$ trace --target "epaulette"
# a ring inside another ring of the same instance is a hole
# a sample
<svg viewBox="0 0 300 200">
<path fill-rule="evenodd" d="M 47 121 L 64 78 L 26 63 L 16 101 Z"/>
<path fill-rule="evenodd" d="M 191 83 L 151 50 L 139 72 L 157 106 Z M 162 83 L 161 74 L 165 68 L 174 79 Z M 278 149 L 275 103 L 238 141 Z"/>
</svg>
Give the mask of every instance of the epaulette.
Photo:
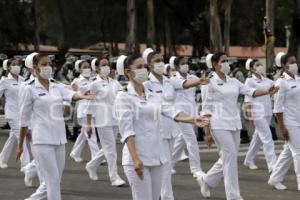
<svg viewBox="0 0 300 200">
<path fill-rule="evenodd" d="M 215 71 L 211 71 L 208 75 L 208 77 L 210 80 L 213 76 L 213 72 Z"/>
<path fill-rule="evenodd" d="M 54 79 L 50 79 L 50 82 L 55 83 L 59 83 Z"/>
<path fill-rule="evenodd" d="M 35 79 L 34 79 L 28 83 L 28 85 L 32 85 L 35 81 Z"/>
<path fill-rule="evenodd" d="M 127 92 L 128 91 L 127 86 L 124 86 L 123 88 L 118 91 Z"/>
<path fill-rule="evenodd" d="M 92 81 L 96 81 L 97 79 L 95 76 L 92 80 Z"/>
</svg>

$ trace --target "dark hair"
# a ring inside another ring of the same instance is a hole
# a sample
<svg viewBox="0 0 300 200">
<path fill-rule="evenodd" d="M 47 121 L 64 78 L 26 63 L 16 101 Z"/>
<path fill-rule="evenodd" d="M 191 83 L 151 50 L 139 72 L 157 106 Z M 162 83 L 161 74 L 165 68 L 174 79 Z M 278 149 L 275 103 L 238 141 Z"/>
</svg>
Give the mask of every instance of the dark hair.
<svg viewBox="0 0 300 200">
<path fill-rule="evenodd" d="M 259 61 L 258 59 L 254 59 L 250 62 L 250 66 L 249 64 L 250 68 L 253 68 L 254 64 Z"/>
<path fill-rule="evenodd" d="M 174 65 L 177 66 L 179 65 L 180 61 L 184 59 L 186 57 L 182 56 L 178 56 L 180 57 L 176 57 L 174 61 Z"/>
<path fill-rule="evenodd" d="M 129 66 L 133 64 L 134 61 L 141 57 L 140 55 L 136 54 L 132 55 L 130 55 L 125 59 L 124 64 L 124 68 L 129 68 Z"/>
<path fill-rule="evenodd" d="M 289 53 L 286 54 L 281 57 L 281 64 L 284 65 L 289 61 L 287 60 L 291 57 L 294 57 L 294 55 Z"/>
<path fill-rule="evenodd" d="M 96 62 L 95 63 L 96 66 L 99 66 L 100 62 L 100 61 L 105 59 L 109 61 L 109 60 L 108 56 L 100 56 L 102 57 L 98 57 Z"/>
<path fill-rule="evenodd" d="M 48 55 L 43 53 L 39 53 L 33 57 L 33 64 L 37 65 L 40 60 L 45 57 L 48 57 Z"/>
<path fill-rule="evenodd" d="M 80 70 L 81 66 L 82 68 L 83 63 L 88 63 L 88 64 L 90 63 L 86 60 L 84 60 L 80 62 L 78 66 Z"/>
<path fill-rule="evenodd" d="M 218 52 L 214 54 L 211 59 L 212 65 L 214 63 L 218 63 L 219 62 L 221 57 L 224 55 L 226 55 L 226 53 L 222 52 Z"/>
<path fill-rule="evenodd" d="M 152 59 L 155 55 L 159 55 L 161 53 L 158 51 L 154 51 L 150 53 L 149 54 L 147 58 L 147 63 L 150 63 Z"/>
<path fill-rule="evenodd" d="M 14 59 L 8 59 L 7 64 L 7 66 L 10 66 L 13 60 Z"/>
</svg>

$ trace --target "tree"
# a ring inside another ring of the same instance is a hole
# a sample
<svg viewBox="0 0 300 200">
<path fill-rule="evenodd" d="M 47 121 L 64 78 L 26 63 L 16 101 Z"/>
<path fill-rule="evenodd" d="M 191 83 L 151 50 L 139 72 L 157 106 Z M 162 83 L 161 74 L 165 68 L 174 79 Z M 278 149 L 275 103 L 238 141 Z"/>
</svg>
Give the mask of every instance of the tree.
<svg viewBox="0 0 300 200">
<path fill-rule="evenodd" d="M 40 33 L 39 18 L 37 10 L 38 8 L 37 4 L 37 0 L 32 0 L 32 9 L 33 17 L 35 38 L 34 44 L 35 48 L 35 51 L 39 51 L 40 39 Z"/>
<path fill-rule="evenodd" d="M 294 4 L 294 6 L 292 18 L 291 34 L 288 52 L 297 56 L 298 63 L 300 66 L 300 0 L 293 0 Z"/>
<path fill-rule="evenodd" d="M 210 50 L 213 52 L 218 52 L 222 50 L 222 42 L 221 27 L 219 15 L 219 5 L 218 0 L 210 0 Z"/>
<path fill-rule="evenodd" d="M 137 46 L 136 35 L 137 24 L 136 21 L 136 11 L 135 0 L 127 0 L 127 21 L 128 31 L 127 42 L 126 47 L 129 53 L 134 53 L 138 51 L 139 51 L 139 47 Z"/>
<path fill-rule="evenodd" d="M 154 13 L 154 9 L 153 0 L 147 0 L 147 47 L 154 48 L 155 40 L 155 32 Z"/>
<path fill-rule="evenodd" d="M 231 12 L 232 0 L 225 0 L 224 3 L 224 41 L 225 51 L 227 55 L 229 55 L 230 39 L 230 35 L 231 19 Z"/>
<path fill-rule="evenodd" d="M 266 64 L 267 70 L 269 73 L 272 69 L 274 60 L 274 10 L 274 0 L 266 0 L 266 11 L 265 26 L 266 44 Z"/>
</svg>

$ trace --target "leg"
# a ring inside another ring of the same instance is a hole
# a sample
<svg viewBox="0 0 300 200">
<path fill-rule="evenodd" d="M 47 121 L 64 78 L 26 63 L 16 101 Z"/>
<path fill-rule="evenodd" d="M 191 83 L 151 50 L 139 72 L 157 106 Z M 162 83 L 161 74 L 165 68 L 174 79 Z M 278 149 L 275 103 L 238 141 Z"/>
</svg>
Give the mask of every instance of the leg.
<svg viewBox="0 0 300 200">
<path fill-rule="evenodd" d="M 33 150 L 35 153 L 35 158 L 42 173 L 45 180 L 45 183 L 47 187 L 47 199 L 50 200 L 61 200 L 60 182 L 61 180 L 61 167 L 62 163 L 58 163 L 58 160 L 62 161 L 62 158 L 57 157 L 58 155 L 62 153 L 62 147 L 60 147 L 53 145 L 33 145 Z"/>
<path fill-rule="evenodd" d="M 255 163 L 255 159 L 256 155 L 257 154 L 259 150 L 262 145 L 262 143 L 259 136 L 258 137 L 258 133 L 257 128 L 254 133 L 248 150 L 244 161 L 244 165 L 249 167 L 251 165 Z"/>
<path fill-rule="evenodd" d="M 73 147 L 71 152 L 70 155 L 71 157 L 76 158 L 80 158 L 81 156 L 81 154 L 86 143 L 87 142 L 86 139 L 85 135 L 83 131 L 83 128 L 81 128 L 81 131 L 76 140 Z"/>
<path fill-rule="evenodd" d="M 126 175 L 130 185 L 132 193 L 132 199 L 135 200 L 154 200 L 152 197 L 152 184 L 151 180 L 150 171 L 149 167 L 144 167 L 144 179 L 142 180 L 140 180 L 138 176 L 137 176 L 133 166 L 124 166 L 124 171 Z"/>
<path fill-rule="evenodd" d="M 202 171 L 201 166 L 200 159 L 199 148 L 196 136 L 192 125 L 190 124 L 184 124 L 182 123 L 179 125 L 182 133 L 183 138 L 186 144 L 189 156 L 190 169 L 192 173 Z"/>
<path fill-rule="evenodd" d="M 162 178 L 161 178 L 163 175 L 163 166 L 155 166 L 150 168 L 150 172 L 152 188 L 152 199 L 155 200 L 160 200 L 160 195 L 162 184 Z"/>
<path fill-rule="evenodd" d="M 163 139 L 163 143 L 164 153 L 165 153 L 167 158 L 168 158 L 168 162 L 163 166 L 162 183 L 161 192 L 161 199 L 164 200 L 174 200 L 174 198 L 172 186 L 172 177 L 171 173 L 172 167 L 172 155 L 174 139 Z"/>
<path fill-rule="evenodd" d="M 17 138 L 14 133 L 13 134 L 11 130 L 8 138 L 9 139 L 7 139 L 0 155 L 0 164 L 7 165 L 7 163 L 12 152 L 14 146 L 17 140 Z"/>
<path fill-rule="evenodd" d="M 91 129 L 93 130 L 93 134 L 92 134 L 91 138 L 88 138 L 88 136 L 85 130 L 85 127 L 81 128 L 85 131 L 84 132 L 86 139 L 88 142 L 89 147 L 91 154 L 91 159 L 95 158 L 96 155 L 99 150 L 99 146 L 98 145 L 96 133 L 95 129 Z"/>
<path fill-rule="evenodd" d="M 300 184 L 300 127 L 292 126 L 287 126 L 287 127 L 289 134 L 289 142 L 290 150 L 291 150 L 294 163 L 294 168 L 297 179 L 297 182 L 299 186 Z"/>
<path fill-rule="evenodd" d="M 174 168 L 177 162 L 180 160 L 182 152 L 185 148 L 186 146 L 185 142 L 181 133 L 180 135 L 178 135 L 175 139 L 174 145 L 174 149 L 172 153 L 172 168 Z"/>
<path fill-rule="evenodd" d="M 109 175 L 111 182 L 115 181 L 120 178 L 118 174 L 117 161 L 117 155 L 116 142 L 115 135 L 113 131 L 113 127 L 101 127 L 99 128 L 98 129 L 99 135 L 103 151 L 104 151 L 105 157 L 107 161 L 108 167 Z"/>
</svg>

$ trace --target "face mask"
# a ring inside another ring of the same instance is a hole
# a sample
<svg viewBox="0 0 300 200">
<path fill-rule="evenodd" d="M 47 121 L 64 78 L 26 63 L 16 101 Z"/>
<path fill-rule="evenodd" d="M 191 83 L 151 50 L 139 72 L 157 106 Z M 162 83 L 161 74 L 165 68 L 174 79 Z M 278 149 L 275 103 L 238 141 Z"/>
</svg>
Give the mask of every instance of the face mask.
<svg viewBox="0 0 300 200">
<path fill-rule="evenodd" d="M 256 73 L 260 75 L 263 75 L 264 73 L 264 67 L 262 65 L 258 65 L 260 66 L 256 67 Z"/>
<path fill-rule="evenodd" d="M 230 72 L 230 66 L 228 62 L 224 62 L 226 63 L 222 63 L 221 66 L 221 72 L 222 72 L 226 75 L 228 75 Z"/>
<path fill-rule="evenodd" d="M 180 65 L 180 72 L 186 74 L 189 70 L 189 65 L 185 64 L 184 65 Z"/>
<path fill-rule="evenodd" d="M 164 63 L 162 62 L 158 62 L 160 63 L 155 63 L 154 66 L 154 72 L 160 75 L 162 75 L 164 71 Z"/>
<path fill-rule="evenodd" d="M 85 69 L 83 69 L 81 74 L 82 74 L 83 77 L 90 77 L 91 75 L 91 69 L 89 68 Z"/>
<path fill-rule="evenodd" d="M 134 70 L 135 76 L 134 75 L 134 80 L 140 83 L 142 83 L 146 81 L 147 79 L 148 81 L 148 72 L 146 68 L 141 68 L 143 69 L 138 69 Z"/>
<path fill-rule="evenodd" d="M 21 70 L 21 67 L 16 65 L 14 66 L 12 66 L 10 72 L 15 75 L 19 75 Z"/>
<path fill-rule="evenodd" d="M 44 79 L 48 79 L 47 80 L 51 78 L 52 72 L 52 67 L 50 66 L 46 66 L 44 67 L 40 67 L 40 71 L 39 75 Z"/>
<path fill-rule="evenodd" d="M 109 66 L 103 66 L 105 67 L 100 67 L 100 73 L 101 75 L 106 77 L 107 76 L 110 74 L 110 70 Z"/>
<path fill-rule="evenodd" d="M 289 69 L 288 70 L 291 74 L 296 75 L 298 74 L 298 66 L 295 62 L 295 64 L 291 64 L 289 65 Z"/>
</svg>

